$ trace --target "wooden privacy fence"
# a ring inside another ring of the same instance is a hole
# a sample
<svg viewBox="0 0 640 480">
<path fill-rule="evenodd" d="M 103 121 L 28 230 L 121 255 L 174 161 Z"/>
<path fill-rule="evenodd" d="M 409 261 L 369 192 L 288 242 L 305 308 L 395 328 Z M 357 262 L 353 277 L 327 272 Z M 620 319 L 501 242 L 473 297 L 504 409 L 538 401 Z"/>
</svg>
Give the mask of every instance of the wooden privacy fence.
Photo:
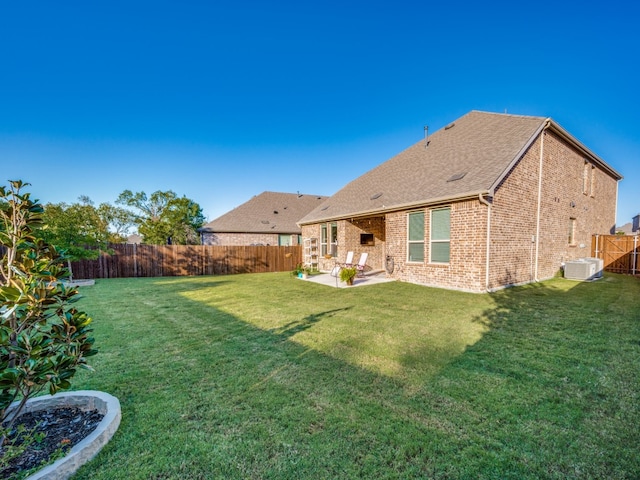
<svg viewBox="0 0 640 480">
<path fill-rule="evenodd" d="M 603 259 L 605 270 L 610 272 L 636 275 L 640 274 L 640 240 L 638 235 L 631 236 L 625 235 L 594 235 L 592 238 L 592 245 L 591 252 L 592 256 Z"/>
<path fill-rule="evenodd" d="M 85 278 L 90 279 L 103 278 L 144 277 L 206 275 L 220 275 L 242 273 L 256 273 L 290 271 L 301 261 L 301 246 L 282 247 L 278 246 L 207 246 L 120 244 L 112 244 L 109 254 L 104 253 L 96 260 L 83 260 L 72 263 L 73 278 Z"/>
</svg>

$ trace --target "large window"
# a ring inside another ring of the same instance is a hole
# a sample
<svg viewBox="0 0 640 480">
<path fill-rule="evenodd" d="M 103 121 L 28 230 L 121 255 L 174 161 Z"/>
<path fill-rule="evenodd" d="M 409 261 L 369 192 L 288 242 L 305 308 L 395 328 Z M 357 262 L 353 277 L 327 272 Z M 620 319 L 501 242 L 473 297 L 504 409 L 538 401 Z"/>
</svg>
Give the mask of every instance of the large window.
<svg viewBox="0 0 640 480">
<path fill-rule="evenodd" d="M 321 248 L 321 255 L 325 256 L 329 254 L 333 257 L 337 257 L 337 244 L 338 232 L 337 223 L 331 223 L 329 224 L 321 224 L 321 238 L 320 242 Z"/>
<path fill-rule="evenodd" d="M 328 236 L 327 225 L 322 223 L 321 228 L 321 255 L 326 255 L 328 250 L 327 246 L 328 244 Z"/>
<path fill-rule="evenodd" d="M 430 246 L 430 262 L 435 263 L 449 263 L 450 259 L 450 208 L 442 208 L 440 209 L 435 209 L 431 211 Z"/>
<path fill-rule="evenodd" d="M 425 239 L 424 224 L 424 212 L 413 212 L 408 214 L 408 262 L 424 262 L 424 243 Z"/>
<path fill-rule="evenodd" d="M 337 257 L 338 235 L 338 230 L 337 223 L 331 223 L 330 228 L 330 250 L 332 257 Z"/>
</svg>

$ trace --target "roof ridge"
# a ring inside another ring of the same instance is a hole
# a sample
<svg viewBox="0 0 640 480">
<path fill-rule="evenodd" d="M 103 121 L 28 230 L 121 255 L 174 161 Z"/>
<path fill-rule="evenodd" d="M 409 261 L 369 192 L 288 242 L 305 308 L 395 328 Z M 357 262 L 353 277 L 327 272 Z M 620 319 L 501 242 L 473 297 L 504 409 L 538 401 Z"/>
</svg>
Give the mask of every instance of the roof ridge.
<svg viewBox="0 0 640 480">
<path fill-rule="evenodd" d="M 546 119 L 550 117 L 536 115 L 516 114 L 504 112 L 505 113 L 499 112 L 493 112 L 481 110 L 477 110 L 473 109 L 465 115 L 463 117 L 472 113 L 479 113 L 488 115 L 505 116 L 520 118 L 535 119 Z"/>
<path fill-rule="evenodd" d="M 299 196 L 321 197 L 328 197 L 327 195 L 315 194 L 300 192 L 283 192 L 266 190 L 261 193 L 253 196 L 256 197 L 265 194 L 274 194 L 283 195 L 296 196 L 301 197 Z"/>
</svg>

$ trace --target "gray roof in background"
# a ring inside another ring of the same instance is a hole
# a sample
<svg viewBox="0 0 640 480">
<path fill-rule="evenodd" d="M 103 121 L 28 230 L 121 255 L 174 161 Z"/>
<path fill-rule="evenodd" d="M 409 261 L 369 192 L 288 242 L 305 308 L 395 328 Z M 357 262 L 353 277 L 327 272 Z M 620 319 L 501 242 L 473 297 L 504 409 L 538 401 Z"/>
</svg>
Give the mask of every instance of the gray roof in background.
<svg viewBox="0 0 640 480">
<path fill-rule="evenodd" d="M 484 194 L 491 194 L 546 126 L 618 181 L 622 176 L 550 118 L 472 111 L 428 137 L 428 148 L 422 140 L 409 148 L 348 184 L 300 221 L 300 225 L 343 218 L 362 216 L 438 203 Z"/>
<path fill-rule="evenodd" d="M 240 233 L 274 233 L 293 234 L 302 232 L 297 222 L 308 213 L 329 197 L 324 196 L 303 194 L 271 192 L 266 191 L 260 194 L 207 224 L 200 229 L 201 232 Z"/>
<path fill-rule="evenodd" d="M 429 136 L 427 148 L 424 139 L 348 184 L 325 202 L 302 219 L 301 224 L 404 208 L 454 199 L 489 192 L 498 183 L 546 124 L 548 118 L 472 111 Z M 452 180 L 457 176 L 462 178 Z"/>
<path fill-rule="evenodd" d="M 629 222 L 615 229 L 616 232 L 623 232 L 626 234 L 630 235 L 634 233 L 633 228 L 633 223 Z"/>
</svg>

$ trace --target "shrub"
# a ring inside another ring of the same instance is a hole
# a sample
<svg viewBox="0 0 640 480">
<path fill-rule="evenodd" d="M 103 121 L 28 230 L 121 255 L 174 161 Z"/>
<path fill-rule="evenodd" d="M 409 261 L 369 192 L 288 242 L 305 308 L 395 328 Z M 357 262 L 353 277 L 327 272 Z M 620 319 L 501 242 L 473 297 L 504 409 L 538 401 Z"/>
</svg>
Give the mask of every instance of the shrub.
<svg viewBox="0 0 640 480">
<path fill-rule="evenodd" d="M 351 283 L 356 275 L 357 271 L 356 267 L 345 267 L 340 270 L 340 280 L 344 282 Z"/>
<path fill-rule="evenodd" d="M 11 181 L 9 188 L 0 187 L 0 249 L 2 256 L 0 263 L 0 422 L 6 422 L 7 429 L 11 428 L 23 409 L 28 399 L 47 389 L 50 394 L 70 388 L 70 381 L 78 368 L 92 369 L 86 364 L 86 358 L 97 353 L 93 348 L 94 339 L 90 335 L 91 317 L 72 306 L 79 298 L 77 289 L 67 287 L 60 281 L 68 276 L 68 272 L 64 267 L 64 260 L 54 247 L 37 238 L 37 230 L 43 227 L 41 216 L 44 208 L 36 201 L 31 201 L 29 193 L 20 193 L 26 184 L 20 181 Z M 20 400 L 17 409 L 7 410 L 11 403 Z M 4 435 L 0 440 L 0 446 L 5 442 Z"/>
</svg>

